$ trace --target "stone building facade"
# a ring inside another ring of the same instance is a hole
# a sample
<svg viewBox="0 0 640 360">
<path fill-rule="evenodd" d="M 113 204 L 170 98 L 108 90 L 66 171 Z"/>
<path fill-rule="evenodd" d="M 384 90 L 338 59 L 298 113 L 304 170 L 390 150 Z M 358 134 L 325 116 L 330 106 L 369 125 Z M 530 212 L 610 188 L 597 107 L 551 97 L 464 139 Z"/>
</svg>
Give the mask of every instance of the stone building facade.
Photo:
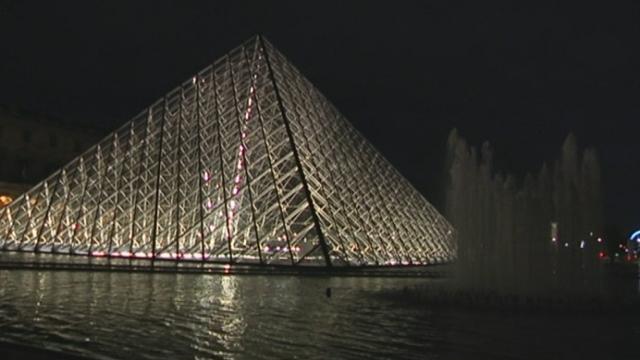
<svg viewBox="0 0 640 360">
<path fill-rule="evenodd" d="M 94 144 L 102 137 L 103 132 L 98 130 L 80 126 L 56 119 L 5 106 L 0 106 L 0 207 L 5 205 L 33 185 L 44 179 L 50 174 Z"/>
</svg>

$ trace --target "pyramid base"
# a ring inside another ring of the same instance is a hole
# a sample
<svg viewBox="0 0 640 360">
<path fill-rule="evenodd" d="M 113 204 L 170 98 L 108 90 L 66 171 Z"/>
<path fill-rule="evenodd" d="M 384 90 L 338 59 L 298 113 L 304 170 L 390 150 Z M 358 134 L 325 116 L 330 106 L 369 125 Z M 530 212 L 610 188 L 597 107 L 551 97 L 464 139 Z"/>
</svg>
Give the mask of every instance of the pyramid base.
<svg viewBox="0 0 640 360">
<path fill-rule="evenodd" d="M 321 262 L 295 266 L 283 264 L 237 263 L 231 264 L 227 262 L 215 261 L 163 259 L 145 259 L 110 257 L 96 257 L 78 253 L 72 254 L 35 253 L 25 250 L 5 250 L 0 252 L 0 269 L 18 270 L 75 271 L 149 272 L 240 275 L 309 275 L 332 276 L 370 276 L 393 277 L 444 277 L 447 273 L 445 267 L 440 264 L 423 265 L 369 266 L 336 266 L 328 268 Z"/>
</svg>

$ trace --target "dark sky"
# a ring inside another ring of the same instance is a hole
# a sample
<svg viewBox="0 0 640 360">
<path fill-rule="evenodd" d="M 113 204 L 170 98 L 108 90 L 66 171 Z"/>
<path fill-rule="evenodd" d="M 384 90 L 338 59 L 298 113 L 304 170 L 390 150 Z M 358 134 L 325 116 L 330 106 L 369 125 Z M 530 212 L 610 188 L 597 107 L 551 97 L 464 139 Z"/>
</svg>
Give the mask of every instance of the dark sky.
<svg viewBox="0 0 640 360">
<path fill-rule="evenodd" d="M 163 94 L 252 35 L 262 33 L 292 61 L 428 198 L 441 205 L 444 148 L 447 134 L 454 126 L 476 145 L 486 138 L 494 145 L 502 168 L 520 173 L 537 169 L 544 160 L 556 159 L 562 141 L 569 131 L 574 131 L 581 145 L 597 147 L 603 162 L 608 221 L 619 223 L 628 231 L 640 225 L 640 158 L 638 148 L 640 109 L 640 8 L 635 2 L 601 2 L 598 7 L 586 7 L 585 1 L 571 5 L 513 2 L 498 3 L 441 1 L 437 2 L 372 1 L 352 2 L 200 1 L 0 1 L 0 102 L 92 125 L 112 129 L 132 117 Z"/>
</svg>

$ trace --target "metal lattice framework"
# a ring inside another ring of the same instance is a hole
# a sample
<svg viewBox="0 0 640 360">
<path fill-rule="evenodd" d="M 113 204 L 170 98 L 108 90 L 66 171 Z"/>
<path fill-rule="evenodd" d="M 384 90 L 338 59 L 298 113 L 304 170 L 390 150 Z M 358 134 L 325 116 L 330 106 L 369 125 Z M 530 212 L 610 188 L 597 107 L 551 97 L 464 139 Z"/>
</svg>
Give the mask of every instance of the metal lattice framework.
<svg viewBox="0 0 640 360">
<path fill-rule="evenodd" d="M 123 126 L 3 209 L 0 215 L 0 246 L 5 250 L 112 257 L 274 265 L 371 265 L 428 264 L 452 260 L 455 255 L 455 244 L 450 225 L 365 139 L 310 82 L 306 79 L 266 40 L 258 36 L 235 49 L 166 95 Z"/>
</svg>

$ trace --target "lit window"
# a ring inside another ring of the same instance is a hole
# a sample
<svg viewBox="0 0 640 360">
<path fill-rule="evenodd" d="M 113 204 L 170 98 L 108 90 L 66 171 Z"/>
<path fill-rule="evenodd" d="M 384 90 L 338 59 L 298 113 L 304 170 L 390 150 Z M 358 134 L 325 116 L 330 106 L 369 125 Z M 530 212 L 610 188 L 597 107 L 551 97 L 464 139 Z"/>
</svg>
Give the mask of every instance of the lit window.
<svg viewBox="0 0 640 360">
<path fill-rule="evenodd" d="M 14 199 L 10 196 L 6 195 L 0 195 L 0 207 L 2 207 L 6 206 L 12 202 L 13 200 Z"/>
</svg>

